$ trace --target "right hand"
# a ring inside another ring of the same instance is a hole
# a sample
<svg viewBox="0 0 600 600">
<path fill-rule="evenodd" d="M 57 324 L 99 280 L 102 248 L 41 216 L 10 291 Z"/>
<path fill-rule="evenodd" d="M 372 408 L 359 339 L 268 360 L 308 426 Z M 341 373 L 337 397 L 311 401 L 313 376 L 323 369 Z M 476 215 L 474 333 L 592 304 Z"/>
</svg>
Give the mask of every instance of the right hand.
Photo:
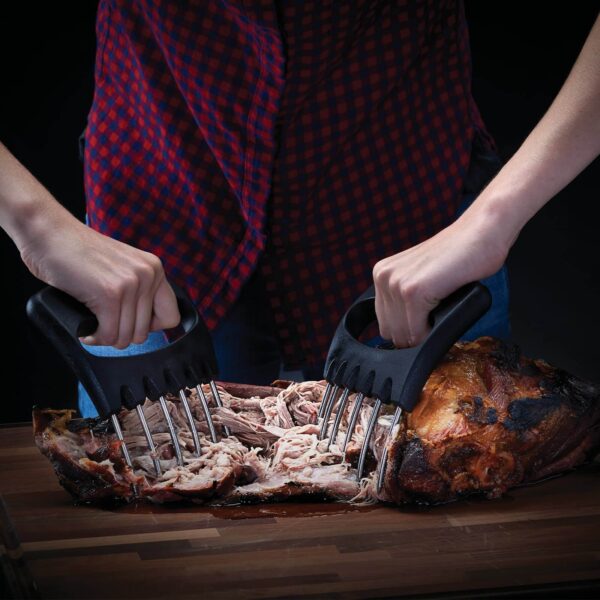
<svg viewBox="0 0 600 600">
<path fill-rule="evenodd" d="M 480 216 L 476 210 L 469 210 L 459 219 L 432 237 L 413 247 L 379 261 L 372 270 L 376 291 L 375 306 L 381 337 L 392 340 L 395 347 L 402 348 L 416 345 L 422 342 L 430 331 L 429 314 L 446 297 L 463 285 L 489 276 L 500 269 L 517 234 L 486 214 Z"/>
<path fill-rule="evenodd" d="M 160 259 L 156 256 L 103 235 L 82 224 L 61 207 L 46 214 L 43 230 L 39 228 L 37 233 L 28 235 L 24 243 L 19 244 L 22 259 L 34 276 L 49 284 L 66 292 L 87 306 L 96 316 L 99 324 L 96 332 L 82 339 L 82 343 L 112 346 L 121 349 L 132 343 L 138 344 L 145 341 L 149 332 L 175 327 L 180 320 L 175 294 L 167 281 Z"/>
</svg>

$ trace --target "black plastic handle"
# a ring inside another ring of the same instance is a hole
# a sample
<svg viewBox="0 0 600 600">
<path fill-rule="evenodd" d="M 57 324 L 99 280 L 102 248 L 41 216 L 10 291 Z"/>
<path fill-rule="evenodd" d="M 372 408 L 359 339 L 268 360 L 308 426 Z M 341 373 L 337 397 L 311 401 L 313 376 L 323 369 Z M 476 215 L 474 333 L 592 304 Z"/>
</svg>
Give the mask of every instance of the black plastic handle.
<svg viewBox="0 0 600 600">
<path fill-rule="evenodd" d="M 86 307 L 70 296 L 52 287 L 47 287 L 30 298 L 27 304 L 27 313 L 32 322 L 45 334 L 67 362 L 87 391 L 100 415 L 104 417 L 117 412 L 124 406 L 130 410 L 148 397 L 154 400 L 168 392 L 175 393 L 184 386 L 193 386 L 210 381 L 217 373 L 217 364 L 210 334 L 188 295 L 180 288 L 173 285 L 182 319 L 183 336 L 164 347 L 144 354 L 116 356 L 97 356 L 90 353 L 81 345 L 79 337 L 93 333 L 98 325 L 96 318 Z"/>
<path fill-rule="evenodd" d="M 425 340 L 417 346 L 401 349 L 373 348 L 359 341 L 359 337 L 368 325 L 376 321 L 375 306 L 375 292 L 373 286 L 359 297 L 346 313 L 336 330 L 325 365 L 325 378 L 333 383 L 381 400 L 386 403 L 396 404 L 408 411 L 412 410 L 418 401 L 420 393 L 431 372 L 450 348 L 491 306 L 491 296 L 486 287 L 479 283 L 472 283 L 461 288 L 443 301 L 430 315 L 431 331 Z"/>
</svg>

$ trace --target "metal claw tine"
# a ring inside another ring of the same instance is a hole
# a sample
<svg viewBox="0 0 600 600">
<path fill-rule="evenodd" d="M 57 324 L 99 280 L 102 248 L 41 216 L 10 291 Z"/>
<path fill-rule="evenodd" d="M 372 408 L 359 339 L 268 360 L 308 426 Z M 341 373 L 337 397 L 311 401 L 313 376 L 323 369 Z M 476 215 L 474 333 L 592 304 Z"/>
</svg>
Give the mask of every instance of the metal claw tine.
<svg viewBox="0 0 600 600">
<path fill-rule="evenodd" d="M 159 401 L 163 414 L 167 423 L 170 435 L 173 443 L 173 447 L 176 455 L 178 465 L 183 466 L 183 457 L 181 447 L 166 403 L 164 396 L 160 396 Z"/>
<path fill-rule="evenodd" d="M 381 491 L 387 465 L 388 455 L 388 447 L 394 429 L 401 419 L 403 411 L 402 407 L 398 406 L 394 414 L 391 426 L 390 426 L 386 440 L 379 468 L 376 492 Z"/>
<path fill-rule="evenodd" d="M 370 439 L 373 433 L 374 428 L 378 418 L 382 403 L 378 398 L 373 406 L 373 407 L 362 447 L 360 452 L 357 475 L 357 481 L 361 481 Z"/>
<path fill-rule="evenodd" d="M 360 393 L 356 395 L 351 415 L 346 434 L 342 448 L 342 452 L 345 453 L 348 444 L 352 437 L 364 398 L 364 393 Z"/>
<path fill-rule="evenodd" d="M 212 379 L 209 383 L 210 389 L 216 404 L 219 407 L 224 407 L 219 393 L 215 383 Z M 223 425 L 223 430 L 224 434 L 228 437 L 230 435 L 230 431 L 227 426 Z"/>
<path fill-rule="evenodd" d="M 216 444 L 218 440 L 216 431 L 210 412 L 207 399 L 205 394 L 200 384 L 197 384 L 195 389 L 197 393 L 205 416 L 209 430 L 212 442 Z"/>
<path fill-rule="evenodd" d="M 201 448 L 198 433 L 196 428 L 191 410 L 184 390 L 180 388 L 179 393 L 179 397 L 184 409 L 188 423 L 190 431 L 192 435 L 193 440 L 195 449 L 195 455 L 200 457 L 201 453 Z"/>
<path fill-rule="evenodd" d="M 346 407 L 350 393 L 350 389 L 345 389 L 339 403 L 336 415 L 328 443 L 327 447 L 328 451 L 330 446 L 334 442 L 338 432 L 342 417 Z"/>
<path fill-rule="evenodd" d="M 318 438 L 319 440 L 323 440 L 326 436 L 328 425 L 329 419 L 335 404 L 337 396 L 342 388 L 337 385 L 334 385 L 333 390 L 328 401 L 328 403 L 324 411 Z"/>
<path fill-rule="evenodd" d="M 148 448 L 152 456 L 153 463 L 157 476 L 160 476 L 162 473 L 160 463 L 156 455 L 156 448 L 152 438 L 150 430 L 144 414 L 141 405 L 136 405 L 136 411 L 142 426 L 147 442 Z"/>
<path fill-rule="evenodd" d="M 120 443 L 123 456 L 126 463 L 130 468 L 134 468 L 133 467 L 132 461 L 127 447 L 124 438 L 120 424 L 116 415 L 112 414 L 111 417 L 112 424 L 118 439 Z"/>
<path fill-rule="evenodd" d="M 128 466 L 133 470 L 133 464 L 127 447 L 124 438 L 120 424 L 116 415 L 112 414 L 111 417 L 112 424 L 118 439 L 120 443 L 122 453 L 125 461 Z M 131 482 L 131 488 L 134 498 L 139 498 L 139 490 L 137 484 Z"/>
<path fill-rule="evenodd" d="M 331 394 L 334 387 L 332 383 L 328 382 L 323 395 L 319 409 L 318 414 L 318 419 L 322 418 L 326 407 L 329 402 L 329 398 Z"/>
<path fill-rule="evenodd" d="M 322 410 L 320 415 L 320 419 L 324 419 L 327 414 L 330 414 L 332 409 L 335 402 L 335 399 L 340 389 L 340 387 L 336 384 L 332 384 L 330 392 L 326 399 L 325 396 L 321 403 Z"/>
</svg>

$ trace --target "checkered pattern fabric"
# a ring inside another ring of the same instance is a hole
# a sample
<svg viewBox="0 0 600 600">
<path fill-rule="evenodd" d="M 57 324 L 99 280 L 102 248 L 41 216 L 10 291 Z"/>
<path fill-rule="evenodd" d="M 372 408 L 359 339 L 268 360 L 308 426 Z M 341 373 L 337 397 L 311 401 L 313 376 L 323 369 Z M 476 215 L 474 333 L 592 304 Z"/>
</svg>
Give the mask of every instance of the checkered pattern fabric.
<svg viewBox="0 0 600 600">
<path fill-rule="evenodd" d="M 373 263 L 429 237 L 453 219 L 461 197 L 474 135 L 488 139 L 470 93 L 470 57 L 462 3 L 456 0 L 279 0 L 187 0 L 101 0 L 98 15 L 95 95 L 86 130 L 85 177 L 89 223 L 95 229 L 161 256 L 169 277 L 188 289 L 210 327 L 214 327 L 236 300 L 244 283 L 257 267 L 262 271 L 287 366 L 316 364 L 323 360 L 337 322 L 352 300 L 370 284 Z"/>
</svg>

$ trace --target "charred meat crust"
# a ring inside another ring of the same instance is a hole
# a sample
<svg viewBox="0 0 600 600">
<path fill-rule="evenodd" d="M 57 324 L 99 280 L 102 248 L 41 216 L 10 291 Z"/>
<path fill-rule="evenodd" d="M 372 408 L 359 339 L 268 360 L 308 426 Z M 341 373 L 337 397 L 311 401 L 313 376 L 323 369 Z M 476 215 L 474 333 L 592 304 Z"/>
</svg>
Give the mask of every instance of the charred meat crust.
<svg viewBox="0 0 600 600">
<path fill-rule="evenodd" d="M 53 439 L 60 438 L 65 439 L 64 431 L 69 429 L 70 424 L 81 420 L 72 420 L 73 411 L 38 410 L 34 408 L 33 415 L 34 436 L 38 446 L 51 462 L 61 485 L 81 502 L 102 502 L 108 500 L 130 499 L 132 495 L 131 484 L 138 480 L 124 462 L 114 440 L 107 439 L 105 444 L 91 452 L 86 452 L 79 455 L 69 452 L 69 445 L 65 443 L 53 443 Z M 85 430 L 90 431 L 91 420 L 86 420 L 88 426 Z"/>
<path fill-rule="evenodd" d="M 419 408 L 408 419 L 409 426 L 401 429 L 393 445 L 384 486 L 386 499 L 398 503 L 413 502 L 431 504 L 450 501 L 475 492 L 495 498 L 513 486 L 541 479 L 571 468 L 590 459 L 600 444 L 600 386 L 579 379 L 540 360 L 536 361 L 523 357 L 517 348 L 490 338 L 482 338 L 476 342 L 456 345 L 434 372 L 425 388 Z"/>
</svg>

